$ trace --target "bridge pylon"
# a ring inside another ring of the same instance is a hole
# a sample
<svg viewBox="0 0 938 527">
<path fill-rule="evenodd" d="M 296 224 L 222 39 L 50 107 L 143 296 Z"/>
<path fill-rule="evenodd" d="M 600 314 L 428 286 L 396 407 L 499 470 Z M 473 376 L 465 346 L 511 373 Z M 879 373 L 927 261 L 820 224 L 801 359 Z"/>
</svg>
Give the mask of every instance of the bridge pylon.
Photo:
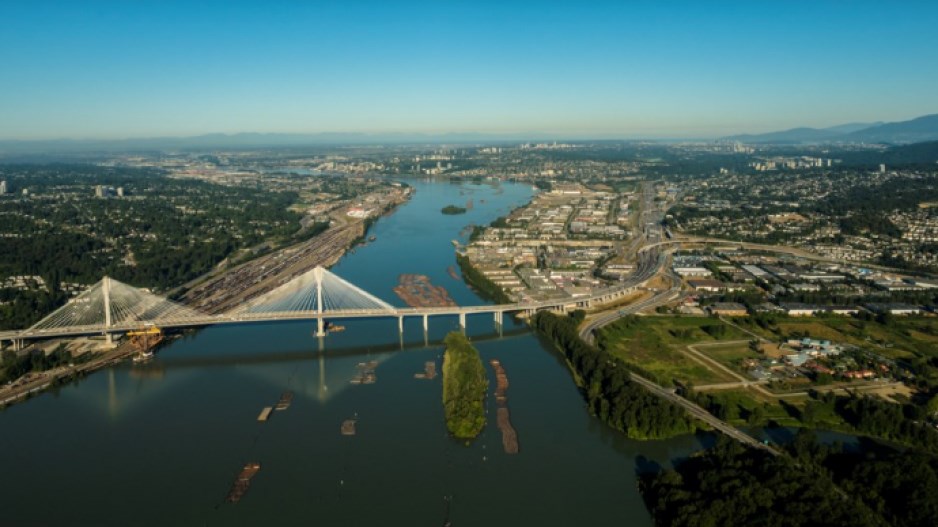
<svg viewBox="0 0 938 527">
<path fill-rule="evenodd" d="M 110 285 L 110 278 L 106 275 L 101 282 L 101 286 L 103 298 L 105 322 L 104 323 L 104 335 L 108 346 L 113 346 L 113 340 L 111 332 L 109 330 L 112 326 Z"/>
</svg>

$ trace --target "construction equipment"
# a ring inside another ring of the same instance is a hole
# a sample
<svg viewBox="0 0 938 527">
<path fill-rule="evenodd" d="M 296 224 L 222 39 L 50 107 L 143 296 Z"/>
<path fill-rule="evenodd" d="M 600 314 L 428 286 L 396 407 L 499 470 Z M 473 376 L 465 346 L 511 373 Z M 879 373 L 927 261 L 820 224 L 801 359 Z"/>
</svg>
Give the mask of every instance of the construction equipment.
<svg viewBox="0 0 938 527">
<path fill-rule="evenodd" d="M 143 329 L 127 331 L 126 335 L 130 340 L 131 344 L 136 348 L 141 355 L 150 353 L 151 348 L 160 343 L 163 339 L 163 329 L 153 326 L 142 328 Z"/>
</svg>

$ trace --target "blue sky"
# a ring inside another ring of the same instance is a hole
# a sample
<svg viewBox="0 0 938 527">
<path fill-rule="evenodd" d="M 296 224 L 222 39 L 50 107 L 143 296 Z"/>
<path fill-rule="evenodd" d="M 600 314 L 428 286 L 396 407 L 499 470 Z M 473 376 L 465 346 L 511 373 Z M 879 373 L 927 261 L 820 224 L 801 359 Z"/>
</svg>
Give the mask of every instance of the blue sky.
<svg viewBox="0 0 938 527">
<path fill-rule="evenodd" d="M 0 2 L 0 139 L 151 137 L 225 132 L 535 132 L 567 137 L 702 137 L 802 126 L 826 126 L 856 121 L 902 120 L 938 111 L 938 2 L 789 1 L 707 2 L 444 2 L 237 2 L 126 2 L 7 0 Z"/>
</svg>

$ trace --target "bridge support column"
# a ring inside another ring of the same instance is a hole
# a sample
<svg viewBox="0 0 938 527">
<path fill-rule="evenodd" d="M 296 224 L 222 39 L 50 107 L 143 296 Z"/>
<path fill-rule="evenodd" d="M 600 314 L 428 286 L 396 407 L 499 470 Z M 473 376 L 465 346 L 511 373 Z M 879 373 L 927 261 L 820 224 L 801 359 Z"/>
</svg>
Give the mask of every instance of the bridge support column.
<svg viewBox="0 0 938 527">
<path fill-rule="evenodd" d="M 398 320 L 398 325 L 399 333 L 403 335 L 404 327 L 404 317 L 399 315 Z"/>
<path fill-rule="evenodd" d="M 317 318 L 317 331 L 316 336 L 318 337 L 322 337 L 326 336 L 326 334 L 324 328 L 324 318 L 320 316 L 320 317 Z"/>
<path fill-rule="evenodd" d="M 459 313 L 459 324 L 460 328 L 465 329 L 466 327 L 466 315 L 464 312 L 460 312 L 462 313 Z"/>
<path fill-rule="evenodd" d="M 425 314 L 422 316 L 423 320 L 423 329 L 425 333 L 428 332 L 428 315 Z"/>
</svg>

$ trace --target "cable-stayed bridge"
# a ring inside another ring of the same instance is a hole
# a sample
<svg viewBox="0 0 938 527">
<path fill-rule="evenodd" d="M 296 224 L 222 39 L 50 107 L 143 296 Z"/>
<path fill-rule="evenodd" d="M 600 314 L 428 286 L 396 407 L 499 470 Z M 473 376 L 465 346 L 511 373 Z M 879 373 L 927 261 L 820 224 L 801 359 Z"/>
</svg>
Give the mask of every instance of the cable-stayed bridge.
<svg viewBox="0 0 938 527">
<path fill-rule="evenodd" d="M 110 341 L 113 335 L 152 326 L 165 329 L 202 327 L 212 325 L 296 320 L 316 320 L 317 336 L 324 336 L 326 319 L 373 318 L 398 318 L 399 331 L 403 331 L 404 317 L 421 317 L 426 332 L 430 316 L 457 316 L 461 327 L 465 328 L 467 314 L 492 314 L 495 323 L 500 325 L 506 312 L 524 312 L 531 314 L 539 310 L 569 310 L 589 307 L 596 303 L 606 303 L 628 294 L 653 276 L 657 266 L 648 265 L 648 270 L 641 270 L 628 281 L 614 287 L 597 291 L 588 297 L 570 298 L 538 302 L 468 306 L 401 308 L 388 303 L 321 267 L 317 267 L 225 313 L 211 315 L 106 277 L 31 327 L 20 331 L 0 332 L 0 341 L 12 341 L 16 350 L 30 340 L 74 336 L 103 335 Z"/>
</svg>

